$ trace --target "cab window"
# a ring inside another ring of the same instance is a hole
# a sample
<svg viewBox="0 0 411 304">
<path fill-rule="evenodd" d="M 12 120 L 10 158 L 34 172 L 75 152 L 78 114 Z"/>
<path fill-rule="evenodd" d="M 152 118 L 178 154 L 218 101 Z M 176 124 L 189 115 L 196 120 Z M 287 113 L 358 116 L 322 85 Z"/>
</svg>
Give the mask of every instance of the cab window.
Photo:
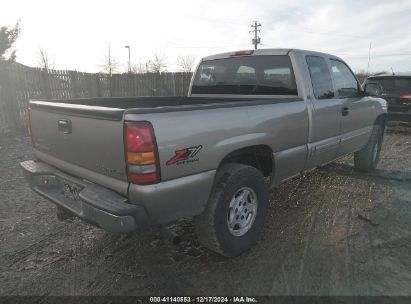
<svg viewBox="0 0 411 304">
<path fill-rule="evenodd" d="M 331 59 L 330 61 L 333 80 L 334 80 L 335 89 L 339 97 L 342 98 L 353 97 L 358 96 L 358 83 L 354 75 L 351 71 L 346 64 L 338 60 Z"/>
<path fill-rule="evenodd" d="M 249 66 L 245 66 L 243 65 L 238 68 L 235 78 L 236 83 L 240 84 L 249 85 L 255 85 L 257 82 L 257 80 L 255 68 Z"/>
<path fill-rule="evenodd" d="M 331 75 L 328 67 L 327 63 L 323 57 L 317 56 L 306 56 L 306 60 L 308 67 L 312 84 L 313 90 L 314 95 L 316 99 L 329 99 L 334 97 L 334 92 Z"/>
<path fill-rule="evenodd" d="M 233 57 L 202 61 L 194 78 L 191 94 L 216 94 L 275 95 L 298 95 L 296 83 L 290 57 L 286 55 L 260 55 L 256 56 L 245 56 Z"/>
</svg>

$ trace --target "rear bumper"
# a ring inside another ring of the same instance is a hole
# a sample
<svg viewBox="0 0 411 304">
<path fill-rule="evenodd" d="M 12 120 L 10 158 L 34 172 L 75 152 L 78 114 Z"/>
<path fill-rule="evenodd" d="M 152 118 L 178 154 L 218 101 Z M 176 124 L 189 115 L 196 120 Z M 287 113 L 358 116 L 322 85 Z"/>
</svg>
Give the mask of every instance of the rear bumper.
<svg viewBox="0 0 411 304">
<path fill-rule="evenodd" d="M 20 164 L 30 185 L 33 190 L 67 211 L 77 216 L 87 222 L 102 228 L 108 231 L 124 233 L 140 229 L 144 229 L 150 227 L 150 222 L 144 207 L 132 204 L 126 203 L 127 199 L 117 193 L 100 186 L 87 182 L 64 173 L 53 167 L 41 162 L 29 160 L 21 163 Z"/>
</svg>

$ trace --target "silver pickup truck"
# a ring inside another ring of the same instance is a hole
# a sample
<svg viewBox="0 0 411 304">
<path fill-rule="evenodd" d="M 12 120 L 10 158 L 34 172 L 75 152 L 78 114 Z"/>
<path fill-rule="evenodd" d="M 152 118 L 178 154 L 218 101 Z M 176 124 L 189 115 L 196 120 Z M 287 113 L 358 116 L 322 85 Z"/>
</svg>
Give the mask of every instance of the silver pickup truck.
<svg viewBox="0 0 411 304">
<path fill-rule="evenodd" d="M 182 218 L 193 218 L 199 239 L 207 247 L 225 256 L 235 256 L 250 248 L 262 228 L 269 203 L 269 190 L 292 177 L 354 152 L 354 164 L 357 171 L 370 172 L 377 166 L 385 127 L 387 106 L 385 100 L 371 96 L 362 90 L 355 76 L 345 62 L 336 56 L 315 52 L 292 49 L 264 49 L 219 54 L 203 58 L 193 76 L 188 96 L 182 97 L 95 98 L 68 100 L 30 100 L 30 131 L 36 160 L 21 162 L 32 189 L 57 205 L 60 212 L 73 214 L 90 223 L 112 232 L 127 232 L 157 224 L 164 224 Z"/>
</svg>

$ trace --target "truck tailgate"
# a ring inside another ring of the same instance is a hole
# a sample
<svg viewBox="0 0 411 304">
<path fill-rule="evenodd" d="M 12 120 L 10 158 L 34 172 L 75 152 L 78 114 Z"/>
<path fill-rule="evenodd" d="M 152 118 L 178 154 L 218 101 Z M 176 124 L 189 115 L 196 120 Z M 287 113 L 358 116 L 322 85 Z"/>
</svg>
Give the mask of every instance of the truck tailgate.
<svg viewBox="0 0 411 304">
<path fill-rule="evenodd" d="M 41 107 L 35 102 L 31 102 L 30 116 L 32 135 L 35 147 L 35 152 L 37 157 L 64 171 L 70 166 L 70 173 L 84 178 L 84 169 L 97 173 L 97 174 L 88 174 L 87 178 L 101 175 L 127 183 L 126 167 L 124 153 L 123 132 L 122 109 L 110 109 L 116 112 L 115 116 L 108 115 L 107 111 L 100 110 L 95 107 L 84 108 L 82 113 L 72 113 L 60 105 L 53 107 L 52 103 Z M 102 179 L 97 177 L 94 183 Z"/>
</svg>

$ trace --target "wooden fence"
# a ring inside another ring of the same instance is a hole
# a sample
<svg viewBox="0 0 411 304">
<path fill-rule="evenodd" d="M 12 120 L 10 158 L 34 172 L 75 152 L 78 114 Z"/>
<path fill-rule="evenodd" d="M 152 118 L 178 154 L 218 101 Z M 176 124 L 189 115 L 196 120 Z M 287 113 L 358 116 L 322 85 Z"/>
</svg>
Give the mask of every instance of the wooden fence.
<svg viewBox="0 0 411 304">
<path fill-rule="evenodd" d="M 101 74 L 85 73 L 74 71 L 51 70 L 47 71 L 42 69 L 24 66 L 17 63 L 0 63 L 0 131 L 22 129 L 25 125 L 25 113 L 30 99 L 63 99 L 93 97 L 114 97 L 137 96 L 181 96 L 187 94 L 192 73 L 157 73 L 135 74 L 113 74 L 110 78 L 109 74 Z"/>
</svg>

